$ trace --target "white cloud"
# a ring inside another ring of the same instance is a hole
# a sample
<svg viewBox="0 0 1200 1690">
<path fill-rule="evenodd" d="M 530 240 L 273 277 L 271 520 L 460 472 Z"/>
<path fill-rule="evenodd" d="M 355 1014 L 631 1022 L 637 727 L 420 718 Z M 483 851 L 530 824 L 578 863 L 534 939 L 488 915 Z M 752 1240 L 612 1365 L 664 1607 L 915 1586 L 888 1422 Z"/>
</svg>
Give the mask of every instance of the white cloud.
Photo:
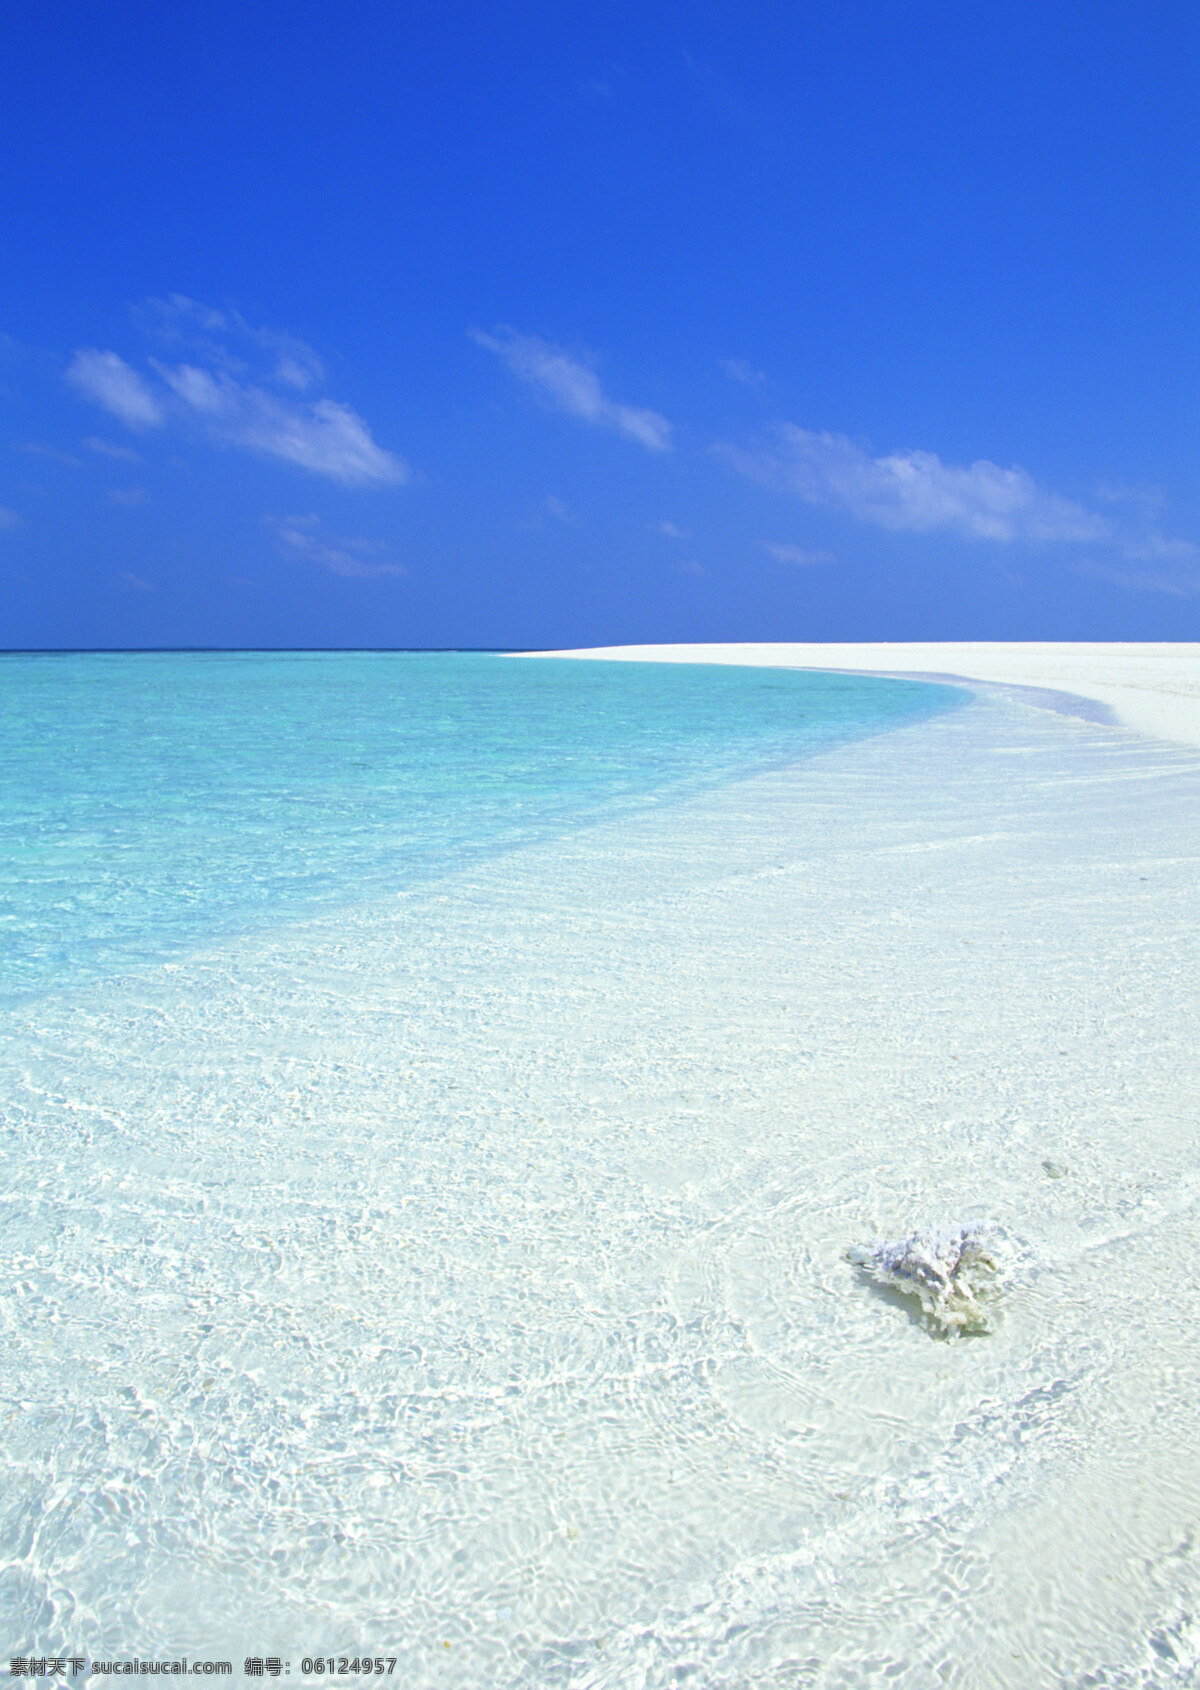
<svg viewBox="0 0 1200 1690">
<path fill-rule="evenodd" d="M 386 547 L 379 541 L 343 537 L 330 533 L 317 514 L 265 519 L 275 533 L 279 549 L 286 555 L 302 558 L 340 576 L 351 578 L 369 578 L 385 576 L 405 576 L 407 572 L 403 565 L 386 560 Z"/>
<path fill-rule="evenodd" d="M 146 330 L 158 341 L 182 350 L 200 363 L 215 366 L 234 376 L 243 376 L 255 366 L 271 379 L 302 392 L 324 381 L 324 367 L 318 354 L 306 342 L 280 331 L 253 327 L 235 308 L 214 308 L 177 293 L 163 299 L 150 299 L 139 309 L 138 316 Z"/>
<path fill-rule="evenodd" d="M 156 361 L 152 360 L 154 367 L 182 401 L 193 410 L 215 417 L 237 402 L 235 396 L 240 390 L 229 377 L 221 378 L 226 391 L 223 397 L 221 382 L 207 370 L 184 364 L 173 370 Z"/>
<path fill-rule="evenodd" d="M 472 330 L 475 343 L 497 354 L 513 374 L 535 388 L 557 408 L 584 421 L 620 432 L 652 451 L 666 450 L 671 445 L 671 423 L 653 410 L 628 406 L 608 399 L 592 365 L 539 338 L 521 335 L 510 329 L 502 329 L 497 337 Z"/>
<path fill-rule="evenodd" d="M 172 421 L 198 427 L 210 440 L 288 462 L 310 473 L 353 486 L 398 484 L 410 478 L 407 462 L 375 442 L 367 422 L 349 406 L 329 398 L 300 396 L 324 378 L 320 359 L 302 342 L 274 331 L 252 329 L 237 312 L 209 308 L 179 295 L 165 301 L 150 301 L 139 316 L 156 339 L 188 355 L 179 362 L 149 361 L 158 379 L 154 384 L 113 352 L 89 350 L 77 353 L 67 373 L 74 386 L 85 396 L 134 428 Z M 123 450 L 95 440 L 86 442 L 92 450 L 115 455 Z"/>
<path fill-rule="evenodd" d="M 922 532 L 945 528 L 971 537 L 1003 541 L 1102 541 L 1114 537 L 1111 523 L 1076 502 L 1041 488 L 1025 470 L 980 460 L 968 466 L 947 465 L 932 452 L 902 449 L 874 458 L 844 435 L 811 432 L 790 424 L 779 425 L 769 442 L 749 451 L 724 447 L 725 455 L 745 474 L 792 490 L 809 503 L 837 508 L 885 529 Z"/>
<path fill-rule="evenodd" d="M 9 529 L 17 527 L 21 520 L 18 513 L 7 507 L 0 506 L 0 529 Z"/>
<path fill-rule="evenodd" d="M 135 487 L 123 489 L 114 489 L 109 492 L 109 500 L 116 505 L 133 508 L 146 503 L 147 495 L 145 488 Z"/>
<path fill-rule="evenodd" d="M 743 385 L 754 387 L 761 386 L 767 379 L 765 373 L 754 368 L 745 360 L 741 358 L 718 359 L 719 366 L 727 377 Z"/>
<path fill-rule="evenodd" d="M 216 373 L 188 364 L 173 368 L 155 363 L 156 369 L 184 407 L 216 440 L 289 462 L 309 471 L 349 485 L 380 485 L 407 481 L 410 471 L 405 461 L 375 443 L 366 422 L 349 407 L 329 399 L 301 401 L 271 393 L 261 386 L 240 382 L 223 372 Z"/>
<path fill-rule="evenodd" d="M 68 379 L 84 397 L 99 405 L 132 428 L 156 427 L 163 421 L 164 409 L 143 377 L 114 352 L 84 348 L 76 353 L 66 373 Z"/>
<path fill-rule="evenodd" d="M 552 517 L 558 521 L 571 524 L 577 520 L 573 512 L 567 503 L 556 495 L 547 495 L 544 501 L 544 510 Z"/>
<path fill-rule="evenodd" d="M 802 567 L 815 566 L 835 562 L 836 558 L 834 553 L 822 550 L 807 550 L 791 543 L 762 542 L 764 548 L 776 561 Z"/>
<path fill-rule="evenodd" d="M 655 525 L 655 531 L 668 538 L 680 540 L 687 538 L 687 533 L 670 521 L 663 521 Z"/>
</svg>

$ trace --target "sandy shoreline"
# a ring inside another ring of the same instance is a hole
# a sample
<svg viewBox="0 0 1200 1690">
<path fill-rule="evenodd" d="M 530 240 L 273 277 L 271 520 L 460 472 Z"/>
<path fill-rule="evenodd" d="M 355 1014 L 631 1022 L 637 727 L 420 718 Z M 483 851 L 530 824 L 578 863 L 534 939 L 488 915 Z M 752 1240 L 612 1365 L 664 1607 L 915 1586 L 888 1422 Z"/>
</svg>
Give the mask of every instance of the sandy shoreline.
<svg viewBox="0 0 1200 1690">
<path fill-rule="evenodd" d="M 527 655 L 635 661 L 710 663 L 835 670 L 944 679 L 960 679 L 1069 695 L 1102 707 L 1111 720 L 1129 729 L 1182 744 L 1200 745 L 1200 642 L 890 642 L 852 643 L 746 642 L 615 646 L 533 653 Z"/>
</svg>

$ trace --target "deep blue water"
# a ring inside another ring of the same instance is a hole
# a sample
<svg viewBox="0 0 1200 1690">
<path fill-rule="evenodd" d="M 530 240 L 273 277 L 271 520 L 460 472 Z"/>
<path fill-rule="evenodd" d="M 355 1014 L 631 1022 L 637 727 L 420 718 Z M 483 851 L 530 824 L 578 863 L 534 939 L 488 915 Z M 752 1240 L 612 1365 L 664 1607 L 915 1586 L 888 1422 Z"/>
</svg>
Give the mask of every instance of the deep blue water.
<svg viewBox="0 0 1200 1690">
<path fill-rule="evenodd" d="M 770 669 L 514 659 L 488 654 L 351 653 L 4 654 L 0 667 L 0 998 L 60 988 L 315 908 L 382 895 L 564 829 L 921 719 L 962 701 L 957 689 L 918 683 Z"/>
</svg>

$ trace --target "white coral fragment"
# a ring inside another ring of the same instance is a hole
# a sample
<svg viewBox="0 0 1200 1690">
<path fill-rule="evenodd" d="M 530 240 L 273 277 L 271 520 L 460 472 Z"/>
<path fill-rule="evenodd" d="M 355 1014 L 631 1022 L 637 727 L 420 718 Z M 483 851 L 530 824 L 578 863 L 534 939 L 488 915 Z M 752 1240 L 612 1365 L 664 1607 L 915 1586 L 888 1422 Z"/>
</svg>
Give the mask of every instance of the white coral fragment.
<svg viewBox="0 0 1200 1690">
<path fill-rule="evenodd" d="M 988 1312 L 983 1304 L 999 1276 L 1000 1266 L 994 1244 L 980 1228 L 972 1226 L 945 1233 L 922 1231 L 895 1242 L 876 1239 L 847 1251 L 848 1258 L 879 1284 L 916 1298 L 930 1324 L 947 1336 L 989 1330 Z"/>
</svg>

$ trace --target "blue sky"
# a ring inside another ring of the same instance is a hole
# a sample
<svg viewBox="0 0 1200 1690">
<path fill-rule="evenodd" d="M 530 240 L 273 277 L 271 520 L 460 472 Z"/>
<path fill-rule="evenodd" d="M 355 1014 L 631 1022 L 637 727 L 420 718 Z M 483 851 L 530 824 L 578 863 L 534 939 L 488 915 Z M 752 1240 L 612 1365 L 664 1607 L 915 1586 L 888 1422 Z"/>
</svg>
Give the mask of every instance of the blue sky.
<svg viewBox="0 0 1200 1690">
<path fill-rule="evenodd" d="M 0 647 L 212 645 L 546 646 L 677 639 L 1200 638 L 1197 292 L 1200 12 L 1193 3 L 791 0 L 787 3 L 382 3 L 17 2 L 6 8 L 0 62 Z"/>
</svg>

